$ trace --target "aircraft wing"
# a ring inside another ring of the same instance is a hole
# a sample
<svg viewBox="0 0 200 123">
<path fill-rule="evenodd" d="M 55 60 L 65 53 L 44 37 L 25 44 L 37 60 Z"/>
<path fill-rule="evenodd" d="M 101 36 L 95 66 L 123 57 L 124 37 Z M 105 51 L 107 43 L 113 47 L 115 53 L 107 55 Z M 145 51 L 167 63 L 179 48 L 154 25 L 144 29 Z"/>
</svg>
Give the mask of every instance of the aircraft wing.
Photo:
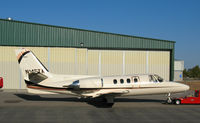
<svg viewBox="0 0 200 123">
<path fill-rule="evenodd" d="M 93 98 L 97 97 L 110 95 L 115 96 L 117 96 L 129 93 L 129 91 L 127 88 L 126 90 L 122 89 L 110 89 L 108 90 L 104 90 L 100 91 L 94 95 L 93 94 Z"/>
</svg>

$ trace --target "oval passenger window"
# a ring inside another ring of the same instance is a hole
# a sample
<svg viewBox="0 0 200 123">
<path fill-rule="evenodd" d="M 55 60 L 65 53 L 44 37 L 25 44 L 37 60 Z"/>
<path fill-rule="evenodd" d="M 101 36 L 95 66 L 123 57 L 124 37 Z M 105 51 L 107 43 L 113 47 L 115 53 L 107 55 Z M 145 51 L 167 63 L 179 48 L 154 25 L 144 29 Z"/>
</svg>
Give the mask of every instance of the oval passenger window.
<svg viewBox="0 0 200 123">
<path fill-rule="evenodd" d="M 134 81 L 135 83 L 139 81 L 138 80 L 137 78 L 134 78 Z"/>
<path fill-rule="evenodd" d="M 124 82 L 124 80 L 122 79 L 120 79 L 120 83 L 123 84 Z"/>
<path fill-rule="evenodd" d="M 117 84 L 117 80 L 115 78 L 113 81 L 114 84 Z"/>
</svg>

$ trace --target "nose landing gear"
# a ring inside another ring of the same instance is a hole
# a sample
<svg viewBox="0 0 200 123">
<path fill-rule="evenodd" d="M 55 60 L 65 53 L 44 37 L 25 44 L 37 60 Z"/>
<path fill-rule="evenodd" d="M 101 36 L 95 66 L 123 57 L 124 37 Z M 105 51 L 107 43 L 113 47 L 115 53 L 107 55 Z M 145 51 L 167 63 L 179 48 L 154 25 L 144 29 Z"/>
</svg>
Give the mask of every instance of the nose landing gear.
<svg viewBox="0 0 200 123">
<path fill-rule="evenodd" d="M 172 102 L 171 95 L 172 94 L 168 93 L 166 102 L 169 104 L 173 103 Z"/>
</svg>

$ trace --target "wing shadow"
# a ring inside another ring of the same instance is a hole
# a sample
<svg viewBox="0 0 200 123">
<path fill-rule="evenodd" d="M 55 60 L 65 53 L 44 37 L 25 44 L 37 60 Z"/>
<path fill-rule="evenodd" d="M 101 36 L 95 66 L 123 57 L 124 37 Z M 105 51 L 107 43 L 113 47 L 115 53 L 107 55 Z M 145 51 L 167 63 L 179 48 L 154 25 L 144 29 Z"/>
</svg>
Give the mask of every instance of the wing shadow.
<svg viewBox="0 0 200 123">
<path fill-rule="evenodd" d="M 16 96 L 21 98 L 25 100 L 32 101 L 56 101 L 73 102 L 81 102 L 86 103 L 93 106 L 97 108 L 112 108 L 113 105 L 112 104 L 108 104 L 104 102 L 101 98 L 95 98 L 93 99 L 89 98 L 85 98 L 87 99 L 83 98 L 79 99 L 75 97 L 66 97 L 68 98 L 61 97 L 63 98 L 57 97 L 59 98 L 55 97 L 41 97 L 40 95 L 36 95 L 22 94 L 13 94 Z M 114 101 L 115 103 L 120 102 L 155 102 L 159 103 L 163 102 L 163 100 L 155 99 L 144 99 L 128 98 L 116 98 Z"/>
<path fill-rule="evenodd" d="M 41 97 L 40 95 L 36 95 L 22 94 L 13 94 L 16 95 L 18 97 L 19 97 L 25 100 L 32 101 L 61 101 L 76 102 L 80 102 L 80 100 L 78 98 L 74 97 L 64 98 L 50 97 Z"/>
</svg>

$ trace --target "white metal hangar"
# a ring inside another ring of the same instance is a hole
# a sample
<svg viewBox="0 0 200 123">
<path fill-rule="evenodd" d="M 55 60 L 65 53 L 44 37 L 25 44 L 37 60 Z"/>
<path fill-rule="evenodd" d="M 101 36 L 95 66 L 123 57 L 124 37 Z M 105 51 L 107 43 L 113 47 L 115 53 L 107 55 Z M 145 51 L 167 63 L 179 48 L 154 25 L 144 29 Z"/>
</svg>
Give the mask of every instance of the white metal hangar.
<svg viewBox="0 0 200 123">
<path fill-rule="evenodd" d="M 34 53 L 49 70 L 51 73 L 66 74 L 77 74 L 92 75 L 105 76 L 114 75 L 137 74 L 143 74 L 152 73 L 160 75 L 166 80 L 173 80 L 174 74 L 174 48 L 175 42 L 171 41 L 148 38 L 102 32 L 79 29 L 64 27 L 19 21 L 0 19 L 0 77 L 4 77 L 4 89 L 26 89 L 14 51 L 14 50 L 23 47 L 25 47 L 33 51 Z"/>
</svg>

